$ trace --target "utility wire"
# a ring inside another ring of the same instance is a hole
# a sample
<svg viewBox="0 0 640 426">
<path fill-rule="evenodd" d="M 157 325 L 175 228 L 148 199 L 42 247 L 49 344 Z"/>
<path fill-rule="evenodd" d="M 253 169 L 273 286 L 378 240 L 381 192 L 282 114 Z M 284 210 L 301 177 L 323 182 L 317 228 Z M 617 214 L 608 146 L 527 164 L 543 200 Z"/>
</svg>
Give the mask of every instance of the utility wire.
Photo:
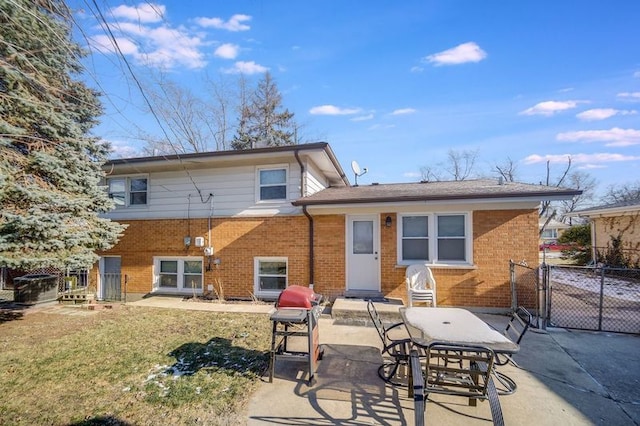
<svg viewBox="0 0 640 426">
<path fill-rule="evenodd" d="M 111 29 L 110 25 L 107 21 L 99 7 L 96 0 L 91 0 L 97 12 L 101 22 L 105 29 L 118 54 L 121 58 L 139 90 L 144 101 L 162 132 L 167 140 L 169 140 L 169 136 L 161 121 L 156 113 L 154 108 L 146 94 L 141 83 L 135 74 L 128 60 L 123 53 L 117 40 Z M 174 151 L 177 159 L 200 197 L 202 203 L 209 201 L 204 199 L 202 192 L 196 183 L 191 174 L 184 164 L 180 155 L 173 145 L 170 144 Z M 161 156 L 168 161 L 165 155 Z"/>
</svg>

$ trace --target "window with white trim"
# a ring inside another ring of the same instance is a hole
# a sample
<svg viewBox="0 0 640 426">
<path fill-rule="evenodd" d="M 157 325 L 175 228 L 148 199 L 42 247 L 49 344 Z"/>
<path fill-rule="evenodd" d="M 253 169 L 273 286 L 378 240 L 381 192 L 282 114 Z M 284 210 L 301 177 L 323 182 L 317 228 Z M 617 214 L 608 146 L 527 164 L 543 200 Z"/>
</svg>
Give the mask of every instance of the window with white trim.
<svg viewBox="0 0 640 426">
<path fill-rule="evenodd" d="M 187 257 L 183 258 L 175 257 L 155 257 L 154 262 L 155 281 L 154 288 L 157 291 L 166 291 L 173 292 L 192 291 L 201 292 L 203 280 L 203 262 L 201 257 Z"/>
<path fill-rule="evenodd" d="M 287 167 L 274 167 L 270 168 L 258 168 L 257 172 L 258 178 L 258 195 L 257 197 L 258 201 L 281 201 L 287 199 Z"/>
<path fill-rule="evenodd" d="M 471 263 L 471 238 L 469 215 L 465 213 L 445 214 L 409 214 L 399 215 L 398 244 L 398 261 L 401 265 L 421 262 L 430 263 L 455 264 L 466 264 Z"/>
<path fill-rule="evenodd" d="M 557 239 L 558 237 L 558 230 L 554 228 L 550 229 L 543 229 L 541 236 L 541 238 L 546 239 Z"/>
<path fill-rule="evenodd" d="M 288 279 L 288 259 L 285 257 L 256 257 L 254 261 L 254 273 L 255 281 L 254 286 L 255 294 L 259 295 L 278 294 L 287 287 Z"/>
<path fill-rule="evenodd" d="M 107 184 L 108 196 L 115 202 L 116 208 L 121 208 L 133 206 L 142 206 L 147 204 L 148 180 L 145 176 L 136 176 L 134 177 L 116 177 L 107 179 Z"/>
</svg>

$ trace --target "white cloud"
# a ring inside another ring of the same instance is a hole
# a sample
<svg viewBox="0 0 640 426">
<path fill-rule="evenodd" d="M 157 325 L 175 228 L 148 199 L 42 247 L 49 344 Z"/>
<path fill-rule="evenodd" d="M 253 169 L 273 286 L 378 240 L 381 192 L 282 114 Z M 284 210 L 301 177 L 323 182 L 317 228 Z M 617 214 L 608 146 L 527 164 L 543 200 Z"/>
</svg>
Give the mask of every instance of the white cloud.
<svg viewBox="0 0 640 426">
<path fill-rule="evenodd" d="M 391 115 L 403 115 L 412 114 L 416 112 L 416 110 L 412 108 L 403 108 L 401 109 L 397 109 L 392 112 Z"/>
<path fill-rule="evenodd" d="M 566 163 L 568 158 L 570 157 L 573 164 L 580 164 L 591 165 L 612 162 L 633 161 L 640 160 L 640 156 L 634 156 L 611 153 L 603 153 L 585 154 L 582 153 L 578 154 L 573 154 L 543 155 L 534 154 L 527 157 L 522 161 L 526 164 L 546 163 L 548 161 L 552 163 Z"/>
<path fill-rule="evenodd" d="M 255 63 L 254 61 L 237 61 L 232 68 L 228 68 L 223 70 L 224 73 L 231 74 L 245 74 L 250 75 L 255 74 L 264 73 L 269 70 L 269 68 Z"/>
<path fill-rule="evenodd" d="M 350 119 L 350 121 L 358 122 L 359 121 L 366 121 L 371 120 L 374 118 L 374 114 L 369 114 L 367 115 L 355 117 Z"/>
<path fill-rule="evenodd" d="M 640 92 L 621 92 L 623 93 L 618 93 L 617 96 L 619 99 L 631 101 L 636 102 L 640 101 Z"/>
<path fill-rule="evenodd" d="M 114 53 L 117 51 L 111 39 L 106 35 L 97 35 L 89 38 L 89 43 L 91 47 L 97 50 L 102 53 Z M 121 52 L 125 55 L 133 55 L 137 54 L 138 50 L 137 46 L 133 42 L 126 38 L 116 37 L 115 40 Z"/>
<path fill-rule="evenodd" d="M 467 42 L 450 49 L 427 56 L 423 60 L 429 63 L 431 63 L 437 66 L 444 65 L 454 65 L 472 62 L 478 62 L 487 57 L 487 53 L 483 50 L 474 42 Z"/>
<path fill-rule="evenodd" d="M 110 11 L 114 18 L 120 18 L 142 23 L 152 23 L 159 22 L 162 20 L 166 10 L 166 6 L 152 3 L 140 3 L 134 7 L 125 5 L 121 5 L 111 9 Z"/>
<path fill-rule="evenodd" d="M 192 37 L 182 30 L 173 28 L 166 26 L 162 26 L 149 29 L 143 36 L 142 40 L 145 44 L 144 53 L 140 48 L 139 58 L 152 65 L 167 68 L 172 68 L 179 65 L 185 66 L 192 69 L 202 68 L 207 64 L 204 59 L 204 55 L 200 50 L 203 44 L 199 37 Z"/>
<path fill-rule="evenodd" d="M 309 110 L 310 114 L 315 115 L 350 115 L 359 113 L 362 110 L 358 108 L 343 108 L 332 105 L 322 105 L 313 107 Z"/>
<path fill-rule="evenodd" d="M 425 70 L 423 69 L 425 68 L 418 66 L 414 66 L 410 68 L 410 72 L 415 73 L 419 73 Z"/>
<path fill-rule="evenodd" d="M 205 57 L 201 49 L 206 44 L 199 36 L 193 35 L 185 28 L 174 28 L 165 23 L 154 25 L 155 21 L 152 17 L 152 12 L 158 10 L 164 11 L 164 6 L 146 5 L 152 9 L 121 7 L 116 15 L 124 19 L 131 19 L 134 9 L 146 17 L 135 22 L 115 22 L 110 24 L 113 30 L 115 39 L 122 54 L 131 57 L 138 63 L 150 66 L 170 69 L 181 66 L 192 69 L 203 68 L 206 64 Z M 99 34 L 89 38 L 89 42 L 92 47 L 104 53 L 118 53 L 109 37 L 103 34 Z"/>
<path fill-rule="evenodd" d="M 246 31 L 250 29 L 250 26 L 243 23 L 251 20 L 251 16 L 242 14 L 234 14 L 228 21 L 224 21 L 220 18 L 212 18 L 200 17 L 195 19 L 195 22 L 199 25 L 206 28 L 211 27 L 218 29 L 228 30 L 234 32 L 242 31 Z"/>
<path fill-rule="evenodd" d="M 239 46 L 231 43 L 225 43 L 216 48 L 214 55 L 221 58 L 228 59 L 235 59 L 239 52 Z"/>
<path fill-rule="evenodd" d="M 615 127 L 608 130 L 595 130 L 579 131 L 559 133 L 556 137 L 557 141 L 580 142 L 606 142 L 605 146 L 628 146 L 640 144 L 640 130 L 632 129 L 623 129 Z"/>
<path fill-rule="evenodd" d="M 104 140 L 101 142 L 108 142 L 111 146 L 111 150 L 109 154 L 109 158 L 130 158 L 137 157 L 142 155 L 140 151 L 129 142 L 121 141 L 108 141 Z"/>
<path fill-rule="evenodd" d="M 582 101 L 568 100 L 570 101 L 547 101 L 541 102 L 519 113 L 522 115 L 538 115 L 549 116 L 553 115 L 558 112 L 570 109 L 576 108 L 578 104 L 584 102 Z"/>
<path fill-rule="evenodd" d="M 594 121 L 603 120 L 611 117 L 617 115 L 633 115 L 638 113 L 634 110 L 619 110 L 611 108 L 605 108 L 603 109 L 593 109 L 587 110 L 576 115 L 580 119 L 584 121 Z"/>
</svg>

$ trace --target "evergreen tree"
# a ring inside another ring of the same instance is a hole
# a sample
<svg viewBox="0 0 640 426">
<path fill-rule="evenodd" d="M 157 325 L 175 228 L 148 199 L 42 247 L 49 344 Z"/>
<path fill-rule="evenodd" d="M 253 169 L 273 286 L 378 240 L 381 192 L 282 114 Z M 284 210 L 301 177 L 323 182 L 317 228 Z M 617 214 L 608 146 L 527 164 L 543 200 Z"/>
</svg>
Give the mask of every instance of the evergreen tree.
<svg viewBox="0 0 640 426">
<path fill-rule="evenodd" d="M 81 70 L 80 59 L 84 53 L 71 39 L 70 12 L 63 0 L 0 0 L 0 167 L 0 266 L 27 270 L 42 267 L 73 268 L 90 267 L 97 259 L 96 250 L 107 250 L 115 244 L 125 227 L 98 216 L 114 206 L 99 183 L 105 175 L 100 168 L 106 156 L 106 147 L 90 136 L 89 131 L 96 123 L 101 107 L 96 93 L 76 78 Z"/>
<path fill-rule="evenodd" d="M 260 80 L 248 103 L 241 106 L 238 128 L 232 143 L 233 149 L 246 149 L 287 145 L 292 145 L 296 144 L 294 137 L 295 124 L 293 120 L 294 114 L 286 109 L 283 110 L 282 101 L 282 96 L 269 72 Z"/>
</svg>

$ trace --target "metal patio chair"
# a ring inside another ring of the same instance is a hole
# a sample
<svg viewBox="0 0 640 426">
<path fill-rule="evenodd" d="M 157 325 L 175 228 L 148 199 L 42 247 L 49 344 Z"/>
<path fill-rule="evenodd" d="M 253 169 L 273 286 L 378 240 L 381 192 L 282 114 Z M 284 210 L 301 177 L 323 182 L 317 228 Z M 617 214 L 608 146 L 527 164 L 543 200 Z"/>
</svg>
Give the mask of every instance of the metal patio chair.
<svg viewBox="0 0 640 426">
<path fill-rule="evenodd" d="M 409 307 L 413 307 L 413 302 L 430 302 L 433 307 L 436 307 L 436 282 L 431 270 L 426 264 L 414 264 L 407 267 L 405 280 L 408 294 L 408 303 Z"/>
<path fill-rule="evenodd" d="M 519 345 L 532 322 L 533 318 L 532 314 L 525 308 L 520 306 L 512 313 L 511 318 L 504 330 L 503 335 L 515 343 Z M 494 369 L 494 376 L 499 385 L 498 392 L 501 395 L 509 395 L 514 393 L 517 389 L 517 385 L 513 379 L 496 369 Z M 495 364 L 498 366 L 503 366 L 510 363 L 517 367 L 519 367 L 511 355 L 505 354 L 496 354 Z"/>
<path fill-rule="evenodd" d="M 370 317 L 382 341 L 382 357 L 388 356 L 392 359 L 384 361 L 378 369 L 378 375 L 384 381 L 396 386 L 405 386 L 407 384 L 393 379 L 401 366 L 408 366 L 409 357 L 409 353 L 412 342 L 409 337 L 398 339 L 391 338 L 389 332 L 405 325 L 403 322 L 395 323 L 386 328 L 375 306 L 371 299 L 366 306 Z"/>
<path fill-rule="evenodd" d="M 417 350 L 413 349 L 410 354 L 411 384 L 409 391 L 414 400 L 415 425 L 420 426 L 425 425 L 426 405 L 430 393 L 459 396 L 469 398 L 469 405 L 475 406 L 478 400 L 488 400 L 494 425 L 504 425 L 503 417 L 498 394 L 493 379 L 493 371 L 495 360 L 495 354 L 491 349 L 481 346 L 464 346 L 435 342 L 426 347 L 426 356 L 424 366 Z"/>
</svg>

